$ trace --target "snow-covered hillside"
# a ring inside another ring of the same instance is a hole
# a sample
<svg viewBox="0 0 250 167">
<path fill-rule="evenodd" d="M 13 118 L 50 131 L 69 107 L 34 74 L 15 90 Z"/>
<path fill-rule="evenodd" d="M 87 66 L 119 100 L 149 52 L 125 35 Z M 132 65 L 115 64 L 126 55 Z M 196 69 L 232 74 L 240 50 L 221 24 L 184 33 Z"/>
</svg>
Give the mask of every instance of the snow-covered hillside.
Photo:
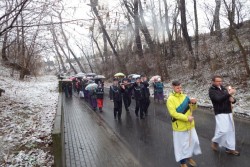
<svg viewBox="0 0 250 167">
<path fill-rule="evenodd" d="M 9 69 L 2 67 L 0 63 L 0 88 L 4 89 L 5 93 L 0 98 L 0 166 L 53 166 L 53 158 L 51 150 L 52 139 L 51 134 L 56 108 L 58 98 L 57 85 L 57 80 L 55 76 L 45 76 L 34 78 L 30 78 L 23 81 L 11 78 Z"/>
</svg>

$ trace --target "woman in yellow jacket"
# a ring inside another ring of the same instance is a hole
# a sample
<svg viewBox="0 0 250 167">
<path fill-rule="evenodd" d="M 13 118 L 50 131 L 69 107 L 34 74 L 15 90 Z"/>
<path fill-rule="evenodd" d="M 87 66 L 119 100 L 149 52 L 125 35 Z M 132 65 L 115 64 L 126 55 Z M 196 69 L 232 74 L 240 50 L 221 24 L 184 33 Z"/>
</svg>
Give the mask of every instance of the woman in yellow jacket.
<svg viewBox="0 0 250 167">
<path fill-rule="evenodd" d="M 199 141 L 195 128 L 195 124 L 194 119 L 191 112 L 197 108 L 197 103 L 196 105 L 197 100 L 193 98 L 190 98 L 186 95 L 182 93 L 182 89 L 181 84 L 179 81 L 173 81 L 172 84 L 173 88 L 173 92 L 169 95 L 167 102 L 167 107 L 171 117 L 172 122 L 173 134 L 174 149 L 176 161 L 181 163 L 181 167 L 187 167 L 187 163 L 191 165 L 192 166 L 196 166 L 196 162 L 192 159 L 191 158 L 193 154 L 197 155 L 202 153 L 200 148 Z"/>
</svg>

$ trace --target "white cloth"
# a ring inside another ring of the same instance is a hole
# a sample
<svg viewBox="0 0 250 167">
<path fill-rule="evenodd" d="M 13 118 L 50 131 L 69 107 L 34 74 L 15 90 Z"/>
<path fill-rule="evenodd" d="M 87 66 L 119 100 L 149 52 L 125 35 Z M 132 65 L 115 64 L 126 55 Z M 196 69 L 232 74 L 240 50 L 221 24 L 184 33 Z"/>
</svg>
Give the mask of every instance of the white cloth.
<svg viewBox="0 0 250 167">
<path fill-rule="evenodd" d="M 235 129 L 234 124 L 233 117 L 232 113 L 228 113 L 230 114 L 217 114 L 215 117 L 216 123 L 215 134 L 212 140 L 212 142 L 215 142 L 219 144 L 219 146 L 227 148 L 231 150 L 235 150 L 235 144 L 236 146 L 235 137 Z"/>
<path fill-rule="evenodd" d="M 199 141 L 195 128 L 190 129 L 192 130 L 180 132 L 178 131 L 173 131 L 173 135 L 174 149 L 176 161 L 178 162 L 183 159 L 190 158 L 194 155 L 192 154 L 196 155 L 201 154 L 201 150 L 200 148 Z"/>
</svg>

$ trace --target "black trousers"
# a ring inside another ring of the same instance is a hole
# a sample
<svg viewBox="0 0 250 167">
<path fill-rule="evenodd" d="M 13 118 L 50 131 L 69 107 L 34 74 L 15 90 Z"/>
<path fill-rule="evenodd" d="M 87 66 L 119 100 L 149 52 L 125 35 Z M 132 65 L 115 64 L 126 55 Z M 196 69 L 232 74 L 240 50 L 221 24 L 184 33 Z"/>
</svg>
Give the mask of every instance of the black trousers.
<svg viewBox="0 0 250 167">
<path fill-rule="evenodd" d="M 123 99 L 124 105 L 126 110 L 128 110 L 128 108 L 131 104 L 131 96 L 127 95 L 123 95 Z"/>
<path fill-rule="evenodd" d="M 145 115 L 148 115 L 148 110 L 150 103 L 150 98 L 146 98 L 145 100 L 145 104 L 144 108 L 145 106 L 144 111 Z"/>
<path fill-rule="evenodd" d="M 118 101 L 116 100 L 112 101 L 114 102 L 114 116 L 116 119 L 118 113 L 118 119 L 121 119 L 122 109 L 122 100 Z"/>
<path fill-rule="evenodd" d="M 143 118 L 145 111 L 144 112 L 145 106 L 145 100 L 143 99 L 139 100 L 136 100 L 136 104 L 135 113 L 138 118 L 138 115 L 139 117 L 138 112 L 140 112 L 140 118 Z"/>
</svg>

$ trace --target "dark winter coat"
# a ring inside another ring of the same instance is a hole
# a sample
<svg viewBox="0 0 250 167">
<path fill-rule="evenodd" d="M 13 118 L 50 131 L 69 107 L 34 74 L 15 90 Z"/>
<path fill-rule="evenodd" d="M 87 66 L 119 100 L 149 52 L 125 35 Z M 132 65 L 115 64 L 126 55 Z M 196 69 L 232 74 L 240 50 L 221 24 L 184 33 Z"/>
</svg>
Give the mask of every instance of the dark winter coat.
<svg viewBox="0 0 250 167">
<path fill-rule="evenodd" d="M 125 90 L 123 92 L 123 96 L 126 97 L 131 97 L 132 93 L 132 90 L 130 85 L 126 85 L 125 88 Z"/>
<path fill-rule="evenodd" d="M 133 86 L 134 96 L 135 100 L 141 100 L 146 98 L 145 93 L 145 89 L 144 84 L 137 85 L 139 84 L 135 83 Z"/>
<path fill-rule="evenodd" d="M 96 90 L 96 95 L 97 99 L 103 99 L 104 95 L 104 88 L 102 87 L 98 87 Z"/>
<path fill-rule="evenodd" d="M 109 91 L 110 100 L 117 101 L 122 101 L 122 94 L 124 91 L 120 86 L 116 86 L 112 85 L 111 87 L 110 85 L 110 93 Z"/>
<path fill-rule="evenodd" d="M 221 89 L 220 89 L 214 85 L 210 87 L 209 92 L 209 96 L 212 102 L 214 109 L 215 115 L 219 114 L 228 113 L 232 113 L 231 101 L 230 103 L 229 99 L 231 96 L 228 92 L 226 88 L 222 86 Z M 236 101 L 235 99 L 234 104 Z"/>
<path fill-rule="evenodd" d="M 145 98 L 149 98 L 150 96 L 149 84 L 148 81 L 145 81 L 141 83 L 144 85 Z"/>
</svg>

